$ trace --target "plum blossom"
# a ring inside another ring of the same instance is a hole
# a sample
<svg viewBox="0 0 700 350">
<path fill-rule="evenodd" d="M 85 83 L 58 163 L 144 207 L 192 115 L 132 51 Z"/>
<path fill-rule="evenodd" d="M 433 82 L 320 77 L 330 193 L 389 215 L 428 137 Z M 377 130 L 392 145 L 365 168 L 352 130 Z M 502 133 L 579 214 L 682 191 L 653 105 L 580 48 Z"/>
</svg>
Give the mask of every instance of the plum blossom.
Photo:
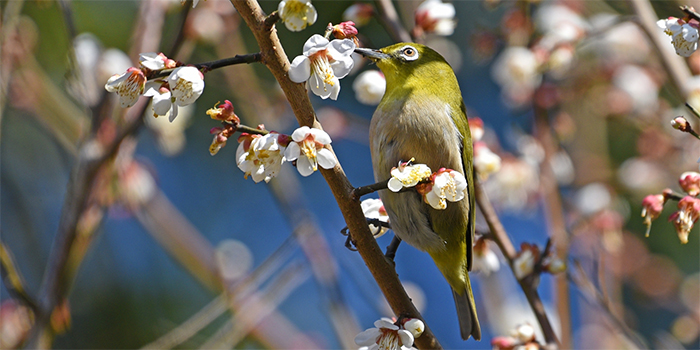
<svg viewBox="0 0 700 350">
<path fill-rule="evenodd" d="M 427 179 L 431 176 L 432 171 L 426 164 L 412 164 L 413 158 L 407 162 L 399 162 L 398 166 L 391 169 L 391 178 L 388 183 L 388 189 L 394 192 L 398 192 L 403 188 L 416 186 L 418 183 Z"/>
<path fill-rule="evenodd" d="M 168 58 L 162 53 L 148 52 L 150 53 L 139 53 L 139 62 L 142 67 L 152 70 L 159 70 L 167 68 L 175 68 L 176 62 Z"/>
<path fill-rule="evenodd" d="M 317 12 L 310 0 L 282 0 L 278 6 L 278 13 L 280 18 L 285 24 L 288 30 L 297 32 L 303 30 L 309 25 L 314 24 L 317 18 Z"/>
<path fill-rule="evenodd" d="M 356 99 L 361 103 L 368 105 L 378 105 L 382 98 L 386 90 L 386 80 L 383 74 L 377 70 L 368 70 L 358 75 L 353 84 L 353 89 L 355 92 Z"/>
<path fill-rule="evenodd" d="M 700 173 L 696 172 L 684 172 L 679 179 L 679 183 L 682 189 L 691 196 L 698 196 L 700 193 Z"/>
<path fill-rule="evenodd" d="M 285 151 L 285 158 L 289 161 L 297 160 L 297 169 L 302 176 L 309 176 L 320 166 L 325 169 L 331 169 L 337 164 L 337 160 L 332 152 L 323 147 L 331 143 L 331 138 L 325 131 L 318 129 L 302 126 L 294 131 L 291 136 L 293 142 L 290 142 Z"/>
<path fill-rule="evenodd" d="M 342 17 L 344 21 L 350 21 L 354 22 L 358 26 L 363 26 L 368 24 L 373 15 L 374 11 L 373 7 L 371 5 L 364 3 L 355 3 L 347 8 L 343 13 Z"/>
<path fill-rule="evenodd" d="M 666 197 L 662 194 L 651 194 L 646 196 L 642 202 L 642 216 L 644 219 L 644 223 L 647 227 L 646 235 L 648 238 L 651 231 L 651 222 L 657 219 L 664 208 L 664 204 L 666 201 Z"/>
<path fill-rule="evenodd" d="M 521 280 L 533 273 L 535 268 L 536 262 L 539 256 L 539 251 L 537 247 L 529 244 L 530 243 L 522 243 L 521 250 L 515 258 L 512 263 L 515 276 L 518 280 Z"/>
<path fill-rule="evenodd" d="M 424 201 L 432 206 L 433 208 L 441 210 L 446 209 L 447 205 L 446 201 L 456 202 L 461 200 L 466 196 L 467 181 L 463 174 L 457 171 L 450 169 L 441 168 L 432 178 L 432 186 L 429 185 L 430 190 L 424 194 Z"/>
<path fill-rule="evenodd" d="M 474 245 L 473 250 L 473 263 L 472 267 L 473 271 L 476 271 L 482 273 L 487 276 L 492 272 L 498 271 L 500 268 L 500 263 L 498 257 L 495 252 L 488 247 L 487 239 L 479 238 Z"/>
<path fill-rule="evenodd" d="M 421 29 L 426 33 L 432 33 L 443 36 L 447 36 L 452 35 L 456 26 L 456 22 L 454 19 L 456 13 L 454 5 L 450 3 L 444 3 L 440 0 L 426 0 L 417 7 L 415 14 L 415 19 L 416 27 Z"/>
<path fill-rule="evenodd" d="M 669 219 L 674 223 L 677 233 L 682 244 L 686 244 L 688 241 L 688 235 L 694 224 L 696 222 L 700 219 L 700 199 L 690 196 L 686 196 L 679 201 L 678 206 L 679 210 L 672 215 Z"/>
<path fill-rule="evenodd" d="M 665 34 L 671 36 L 672 42 L 673 45 L 677 54 L 684 57 L 688 57 L 697 50 L 699 35 L 697 23 L 688 23 L 681 19 L 670 17 L 667 19 L 661 19 L 657 22 L 657 26 L 663 30 Z"/>
<path fill-rule="evenodd" d="M 360 203 L 364 216 L 369 219 L 377 219 L 383 222 L 388 223 L 389 219 L 387 212 L 381 200 L 382 199 L 369 198 L 364 200 Z M 387 228 L 382 226 L 378 227 L 370 223 L 369 227 L 375 238 L 382 236 L 387 230 Z"/>
<path fill-rule="evenodd" d="M 358 334 L 355 338 L 355 343 L 359 346 L 367 346 L 369 350 L 376 350 L 380 349 L 385 350 L 409 350 L 413 344 L 414 340 L 414 336 L 411 331 L 405 329 L 401 329 L 388 318 L 382 318 L 374 323 L 375 328 L 368 329 Z"/>
<path fill-rule="evenodd" d="M 501 158 L 489 149 L 487 145 L 482 141 L 474 142 L 474 166 L 479 177 L 483 180 L 487 179 L 492 174 L 499 171 L 501 167 Z"/>
<path fill-rule="evenodd" d="M 265 135 L 242 133 L 239 138 L 239 146 L 236 153 L 236 161 L 238 166 L 245 174 L 245 179 L 250 175 L 255 183 L 262 181 L 268 182 L 278 174 L 285 159 L 283 153 L 285 150 L 283 144 L 286 140 L 286 136 L 271 132 Z"/>
<path fill-rule="evenodd" d="M 118 96 L 119 94 L 121 107 L 124 108 L 133 106 L 137 101 L 139 96 L 144 92 L 146 82 L 146 78 L 142 70 L 134 67 L 129 67 L 126 72 L 120 75 L 114 75 L 106 82 L 105 89 L 109 92 L 116 92 Z"/>
<path fill-rule="evenodd" d="M 204 87 L 203 75 L 197 68 L 189 66 L 182 66 L 174 69 L 164 82 L 159 80 L 149 81 L 146 85 L 147 89 L 143 96 L 147 96 L 153 97 L 153 111 L 155 117 L 168 115 L 171 122 L 178 116 L 178 107 L 183 107 L 194 103 L 202 94 Z"/>
<path fill-rule="evenodd" d="M 336 100 L 340 90 L 340 85 L 339 80 L 347 75 L 354 66 L 354 62 L 351 56 L 355 49 L 355 45 L 353 41 L 349 39 L 335 40 L 329 41 L 321 35 L 315 34 L 308 39 L 304 45 L 303 54 L 294 58 L 289 71 L 289 79 L 296 83 L 308 82 L 308 86 L 314 94 L 324 99 L 330 98 Z"/>
</svg>

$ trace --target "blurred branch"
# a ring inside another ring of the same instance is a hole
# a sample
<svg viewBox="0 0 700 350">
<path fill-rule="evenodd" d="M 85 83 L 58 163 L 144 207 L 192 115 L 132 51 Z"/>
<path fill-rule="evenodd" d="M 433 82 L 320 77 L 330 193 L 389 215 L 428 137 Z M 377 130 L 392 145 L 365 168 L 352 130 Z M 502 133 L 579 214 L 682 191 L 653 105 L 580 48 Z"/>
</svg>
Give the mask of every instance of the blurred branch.
<svg viewBox="0 0 700 350">
<path fill-rule="evenodd" d="M 514 272 L 513 263 L 517 255 L 517 252 L 503 226 L 487 196 L 480 181 L 477 181 L 475 185 L 476 193 L 476 201 L 487 223 L 492 235 L 492 237 L 503 253 L 507 260 L 510 267 Z M 537 291 L 535 283 L 529 278 L 525 278 L 517 281 L 526 297 L 541 327 L 547 345 L 553 345 L 561 347 L 553 328 L 546 313 L 542 302 Z M 529 276 L 534 278 L 534 275 Z"/>
<path fill-rule="evenodd" d="M 411 36 L 401 23 L 399 16 L 391 0 L 377 0 L 375 3 L 378 9 L 380 21 L 394 41 L 399 42 L 413 42 Z"/>
<path fill-rule="evenodd" d="M 656 14 L 651 4 L 648 0 L 628 0 L 630 3 L 638 19 L 636 22 L 645 33 L 658 54 L 665 69 L 671 79 L 672 84 L 681 100 L 686 101 L 689 92 L 685 82 L 692 75 L 688 67 L 682 58 L 669 49 L 670 43 L 666 36 L 659 35 L 660 30 L 656 24 L 659 18 Z"/>
<path fill-rule="evenodd" d="M 2 11 L 2 22 L 0 22 L 0 125 L 1 125 L 9 91 L 9 87 L 10 77 L 13 70 L 14 60 L 9 49 L 8 42 L 11 36 L 16 33 L 20 15 L 24 4 L 23 0 L 7 1 L 5 7 Z"/>
<path fill-rule="evenodd" d="M 612 309 L 608 300 L 595 286 L 593 282 L 588 278 L 586 273 L 581 265 L 578 261 L 574 260 L 573 262 L 577 272 L 575 275 L 571 270 L 567 270 L 566 274 L 567 278 L 573 282 L 588 301 L 599 306 L 607 315 L 617 328 L 623 332 L 628 339 L 635 343 L 638 349 L 647 349 L 648 346 L 643 339 L 626 325 L 622 319 L 620 319 Z"/>
<path fill-rule="evenodd" d="M 24 286 L 25 285 L 24 280 L 21 275 L 14 262 L 14 259 L 8 247 L 4 243 L 0 242 L 0 275 L 2 278 L 3 283 L 8 291 L 11 295 L 30 307 L 35 313 L 38 309 L 37 304 L 33 297 L 29 295 Z"/>
<path fill-rule="evenodd" d="M 356 243 L 359 252 L 396 315 L 417 318 L 422 318 L 403 288 L 393 267 L 385 258 L 370 231 L 358 201 L 352 198 L 351 193 L 353 188 L 339 163 L 331 170 L 321 169 L 322 174 L 326 180 L 335 197 L 339 207 Z M 256 0 L 232 0 L 233 5 L 252 31 L 260 48 L 264 63 L 275 77 L 285 94 L 300 125 L 311 126 L 321 129 L 321 125 L 316 121 L 315 114 L 304 85 L 291 82 L 287 74 L 290 64 L 277 35 L 275 30 L 265 26 L 266 17 Z M 422 336 L 416 339 L 415 344 L 418 348 L 424 349 L 431 348 L 441 348 L 437 340 L 427 326 Z"/>
</svg>

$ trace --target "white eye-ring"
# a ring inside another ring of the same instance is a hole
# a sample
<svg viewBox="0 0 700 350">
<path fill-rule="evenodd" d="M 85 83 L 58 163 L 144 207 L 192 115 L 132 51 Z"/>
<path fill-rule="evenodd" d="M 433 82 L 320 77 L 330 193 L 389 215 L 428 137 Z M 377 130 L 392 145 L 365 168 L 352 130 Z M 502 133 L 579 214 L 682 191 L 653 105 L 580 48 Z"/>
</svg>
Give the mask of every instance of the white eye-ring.
<svg viewBox="0 0 700 350">
<path fill-rule="evenodd" d="M 417 49 L 412 46 L 408 45 L 400 49 L 400 55 L 404 60 L 409 61 L 413 61 L 417 59 L 418 59 L 419 55 Z"/>
</svg>

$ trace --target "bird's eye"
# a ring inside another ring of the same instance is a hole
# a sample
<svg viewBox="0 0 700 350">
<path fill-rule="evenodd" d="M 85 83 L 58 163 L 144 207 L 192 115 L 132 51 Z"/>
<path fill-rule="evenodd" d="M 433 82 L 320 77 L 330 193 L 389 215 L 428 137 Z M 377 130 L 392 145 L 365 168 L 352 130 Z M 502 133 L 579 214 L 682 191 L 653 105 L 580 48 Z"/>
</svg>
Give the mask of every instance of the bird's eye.
<svg viewBox="0 0 700 350">
<path fill-rule="evenodd" d="M 418 56 L 418 52 L 414 47 L 410 46 L 405 46 L 400 50 L 402 58 L 407 61 L 412 61 L 417 59 L 419 55 Z"/>
</svg>

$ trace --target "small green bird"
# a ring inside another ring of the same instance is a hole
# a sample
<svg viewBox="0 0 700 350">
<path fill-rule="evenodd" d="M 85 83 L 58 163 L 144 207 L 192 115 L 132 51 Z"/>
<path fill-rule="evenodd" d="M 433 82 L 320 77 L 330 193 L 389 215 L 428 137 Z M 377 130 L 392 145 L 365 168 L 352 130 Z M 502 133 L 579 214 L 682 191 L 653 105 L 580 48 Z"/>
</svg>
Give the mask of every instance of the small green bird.
<svg viewBox="0 0 700 350">
<path fill-rule="evenodd" d="M 440 54 L 423 45 L 411 43 L 399 43 L 377 50 L 358 48 L 354 51 L 376 62 L 386 79 L 386 91 L 372 118 L 370 129 L 370 145 L 375 181 L 381 181 L 391 178 L 390 171 L 401 161 L 405 162 L 415 157 L 415 163 L 427 164 L 434 171 L 443 167 L 461 172 L 468 181 L 464 200 L 448 203 L 446 210 L 436 210 L 422 200 L 422 196 L 415 192 L 396 193 L 389 191 L 380 191 L 380 196 L 389 216 L 392 229 L 398 237 L 419 249 L 428 252 L 452 288 L 460 325 L 461 336 L 465 340 L 472 336 L 478 341 L 482 337 L 478 320 L 468 272 L 471 268 L 475 214 L 473 146 L 465 108 L 455 74 L 450 66 Z"/>
</svg>

